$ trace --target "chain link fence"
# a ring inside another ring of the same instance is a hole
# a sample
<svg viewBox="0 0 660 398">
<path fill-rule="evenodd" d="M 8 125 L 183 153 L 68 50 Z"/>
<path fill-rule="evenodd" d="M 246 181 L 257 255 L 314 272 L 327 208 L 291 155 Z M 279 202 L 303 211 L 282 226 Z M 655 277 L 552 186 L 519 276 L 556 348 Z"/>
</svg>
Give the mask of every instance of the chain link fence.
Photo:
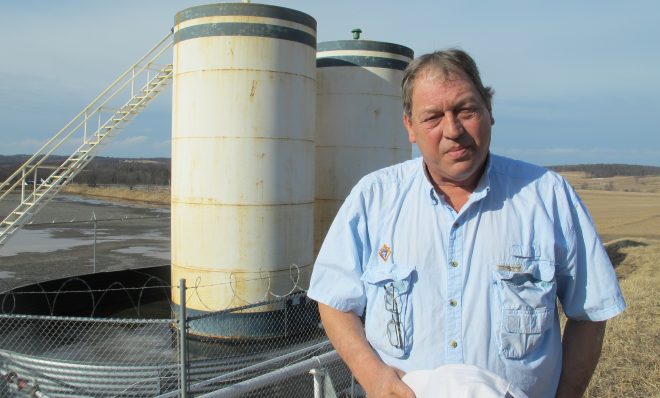
<svg viewBox="0 0 660 398">
<path fill-rule="evenodd" d="M 0 397 L 21 396 L 68 397 L 176 397 L 180 396 L 255 397 L 349 397 L 360 396 L 351 374 L 330 345 L 320 325 L 316 303 L 307 299 L 304 290 L 268 301 L 212 312 L 186 311 L 185 297 L 190 297 L 198 287 L 185 288 L 177 304 L 165 292 L 180 292 L 182 286 L 171 286 L 141 270 L 139 274 L 124 275 L 132 280 L 141 274 L 148 282 L 106 281 L 104 288 L 98 288 L 100 283 L 71 278 L 55 290 L 27 287 L 0 294 Z M 62 316 L 62 307 L 67 308 L 77 316 Z"/>
</svg>

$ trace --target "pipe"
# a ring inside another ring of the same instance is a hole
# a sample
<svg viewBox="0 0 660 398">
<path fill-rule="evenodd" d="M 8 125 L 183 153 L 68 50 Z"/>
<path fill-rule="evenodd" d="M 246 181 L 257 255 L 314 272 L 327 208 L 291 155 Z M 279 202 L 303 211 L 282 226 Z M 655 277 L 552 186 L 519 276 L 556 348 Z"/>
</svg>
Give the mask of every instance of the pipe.
<svg viewBox="0 0 660 398">
<path fill-rule="evenodd" d="M 180 372 L 181 398 L 187 398 L 188 377 L 187 342 L 186 330 L 187 326 L 186 317 L 186 280 L 182 278 L 179 282 L 180 297 L 179 314 L 179 329 L 180 335 L 179 339 L 180 349 Z"/>
<path fill-rule="evenodd" d="M 283 380 L 308 372 L 312 369 L 316 368 L 328 363 L 338 361 L 340 358 L 336 351 L 333 351 L 323 354 L 281 369 L 232 385 L 210 393 L 199 396 L 201 398 L 234 398 L 274 383 Z"/>
</svg>

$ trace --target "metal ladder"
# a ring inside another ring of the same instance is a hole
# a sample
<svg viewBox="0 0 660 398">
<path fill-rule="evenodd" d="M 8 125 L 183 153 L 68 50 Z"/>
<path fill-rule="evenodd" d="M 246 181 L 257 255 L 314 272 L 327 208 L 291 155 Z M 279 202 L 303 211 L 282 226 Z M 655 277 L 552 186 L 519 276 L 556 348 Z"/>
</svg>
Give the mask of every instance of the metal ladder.
<svg viewBox="0 0 660 398">
<path fill-rule="evenodd" d="M 0 185 L 0 205 L 6 208 L 16 207 L 5 216 L 0 215 L 0 249 L 8 239 L 83 169 L 92 160 L 102 143 L 105 144 L 140 113 L 171 81 L 173 70 L 172 63 L 161 65 L 166 58 L 167 50 L 173 46 L 172 33 L 171 31 L 139 60 L 129 68 L 68 123 Z M 53 165 L 48 163 L 56 149 L 64 150 L 70 146 L 76 149 L 61 163 Z M 46 178 L 40 177 L 44 170 L 53 170 Z"/>
</svg>

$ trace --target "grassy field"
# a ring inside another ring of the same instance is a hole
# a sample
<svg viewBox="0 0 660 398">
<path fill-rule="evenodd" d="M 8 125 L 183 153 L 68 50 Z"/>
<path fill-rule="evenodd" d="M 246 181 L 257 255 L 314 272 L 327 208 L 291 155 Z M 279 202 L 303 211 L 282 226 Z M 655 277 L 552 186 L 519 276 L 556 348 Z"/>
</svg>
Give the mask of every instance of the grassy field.
<svg viewBox="0 0 660 398">
<path fill-rule="evenodd" d="M 605 341 L 600 362 L 588 389 L 586 397 L 660 397 L 660 295 L 658 291 L 660 280 L 657 263 L 660 258 L 660 241 L 639 239 L 624 239 L 607 244 L 610 249 L 628 308 L 624 313 L 608 321 Z"/>
<path fill-rule="evenodd" d="M 658 271 L 660 259 L 660 177 L 619 177 L 596 179 L 589 178 L 580 173 L 562 173 L 575 187 L 590 211 L 600 234 L 613 261 L 628 307 L 624 313 L 608 322 L 605 342 L 600 362 L 585 396 L 590 398 L 603 397 L 660 397 L 660 275 Z M 123 188 L 91 188 L 84 186 L 67 187 L 67 192 L 165 205 L 169 205 L 169 192 L 154 192 Z"/>
<path fill-rule="evenodd" d="M 583 172 L 563 172 L 561 173 L 577 190 L 586 190 L 636 192 L 660 193 L 660 177 L 656 176 L 619 176 L 608 178 L 591 178 Z"/>
<path fill-rule="evenodd" d="M 70 184 L 63 188 L 63 193 L 74 194 L 93 197 L 144 203 L 162 206 L 170 206 L 170 190 L 166 187 L 155 187 L 151 188 L 141 187 L 117 186 L 104 186 L 92 187 L 82 184 Z"/>
<path fill-rule="evenodd" d="M 628 307 L 624 313 L 608 322 L 606 336 L 600 363 L 589 386 L 586 397 L 660 397 L 660 290 L 660 275 L 658 271 L 660 258 L 660 177 L 639 177 L 616 177 L 591 181 L 583 176 L 567 175 L 568 179 L 578 188 L 578 192 L 590 211 L 615 267 Z M 589 189 L 579 189 L 582 185 Z"/>
</svg>

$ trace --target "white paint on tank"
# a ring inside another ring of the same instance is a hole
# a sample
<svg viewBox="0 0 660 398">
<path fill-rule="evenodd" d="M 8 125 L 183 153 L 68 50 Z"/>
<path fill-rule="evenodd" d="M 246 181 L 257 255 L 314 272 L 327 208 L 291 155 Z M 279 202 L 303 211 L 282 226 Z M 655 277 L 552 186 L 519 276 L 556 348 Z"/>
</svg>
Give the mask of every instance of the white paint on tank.
<svg viewBox="0 0 660 398">
<path fill-rule="evenodd" d="M 257 25 L 276 25 L 315 40 L 315 29 L 298 22 L 278 18 L 246 15 L 202 15 L 197 18 L 183 20 L 175 26 L 172 140 L 172 281 L 186 278 L 188 286 L 197 287 L 186 303 L 188 308 L 204 311 L 214 311 L 272 299 L 277 296 L 307 288 L 313 257 L 314 152 L 315 76 L 315 48 L 301 41 L 267 36 Z M 176 42 L 177 33 L 200 32 L 221 28 L 223 24 L 243 24 L 252 35 L 202 33 L 198 36 Z M 172 300 L 178 302 L 178 290 Z M 211 5 L 222 8 L 226 4 Z"/>
<path fill-rule="evenodd" d="M 400 84 L 403 76 L 403 70 L 387 63 L 391 61 L 399 61 L 398 66 L 409 63 L 412 59 L 412 50 L 409 55 L 391 52 L 386 48 L 401 47 L 388 43 L 357 41 L 331 42 L 333 49 L 318 51 L 317 60 L 347 60 L 358 63 L 362 60 L 368 65 L 339 64 L 330 66 L 326 65 L 317 67 L 317 101 L 315 145 L 316 149 L 316 178 L 314 252 L 317 253 L 328 229 L 344 199 L 361 177 L 376 170 L 409 159 L 411 155 L 411 146 L 402 123 L 402 101 Z M 381 47 L 374 49 L 355 49 L 363 44 L 367 47 Z"/>
</svg>

